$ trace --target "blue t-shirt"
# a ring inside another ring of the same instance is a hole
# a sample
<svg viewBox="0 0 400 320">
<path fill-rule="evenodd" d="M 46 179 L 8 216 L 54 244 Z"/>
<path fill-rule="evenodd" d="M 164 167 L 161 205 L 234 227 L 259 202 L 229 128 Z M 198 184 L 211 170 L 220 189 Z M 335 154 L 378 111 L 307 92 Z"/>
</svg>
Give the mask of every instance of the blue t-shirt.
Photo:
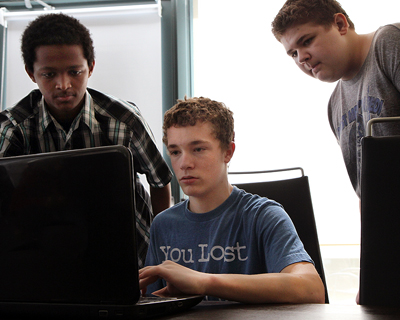
<svg viewBox="0 0 400 320">
<path fill-rule="evenodd" d="M 197 214 L 188 210 L 188 200 L 180 203 L 156 216 L 151 226 L 150 233 L 150 246 L 147 254 L 146 265 L 157 265 L 166 260 L 170 260 L 187 267 L 201 272 L 221 274 L 247 274 L 278 273 L 287 266 L 299 262 L 312 262 L 297 234 L 293 224 L 281 205 L 269 199 L 248 193 L 235 187 L 226 201 L 214 210 L 207 213 Z M 161 280 L 147 287 L 147 292 L 151 293 L 165 286 Z"/>
</svg>

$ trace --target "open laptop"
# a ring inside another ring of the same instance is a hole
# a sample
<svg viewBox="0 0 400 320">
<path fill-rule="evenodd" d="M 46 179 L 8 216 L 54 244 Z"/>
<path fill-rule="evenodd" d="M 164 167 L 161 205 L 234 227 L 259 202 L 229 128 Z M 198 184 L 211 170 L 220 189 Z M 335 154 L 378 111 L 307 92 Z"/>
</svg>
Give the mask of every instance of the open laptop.
<svg viewBox="0 0 400 320">
<path fill-rule="evenodd" d="M 164 302 L 140 303 L 140 296 L 136 248 L 133 169 L 133 160 L 130 151 L 121 145 L 57 152 L 0 159 L 0 314 L 39 316 L 125 317 L 139 319 L 168 313 L 192 307 L 201 301 L 202 297 L 178 298 Z"/>
</svg>

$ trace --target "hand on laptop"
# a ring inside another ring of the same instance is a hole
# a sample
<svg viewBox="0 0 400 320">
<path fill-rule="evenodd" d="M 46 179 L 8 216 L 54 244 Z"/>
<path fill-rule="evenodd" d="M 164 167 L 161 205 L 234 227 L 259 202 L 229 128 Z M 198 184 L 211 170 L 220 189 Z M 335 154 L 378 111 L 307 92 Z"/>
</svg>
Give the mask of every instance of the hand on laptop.
<svg viewBox="0 0 400 320">
<path fill-rule="evenodd" d="M 324 288 L 320 277 L 311 263 L 303 262 L 292 264 L 286 267 L 279 273 L 269 273 L 246 275 L 248 274 L 216 274 L 199 272 L 188 268 L 168 260 L 158 265 L 145 267 L 139 271 L 139 284 L 143 294 L 146 295 L 146 287 L 160 279 L 164 279 L 167 284 L 164 288 L 151 292 L 155 295 L 165 297 L 184 295 L 196 295 L 216 297 L 221 299 L 247 303 L 269 303 L 273 302 L 284 303 L 324 303 Z"/>
<path fill-rule="evenodd" d="M 139 270 L 139 281 L 143 296 L 146 292 L 146 288 L 149 284 L 153 283 L 159 279 L 163 279 L 167 282 L 167 286 L 159 290 L 152 293 L 154 295 L 166 297 L 183 295 L 204 295 L 206 286 L 207 274 L 193 270 L 166 259 L 162 264 L 155 266 L 149 266 Z"/>
</svg>

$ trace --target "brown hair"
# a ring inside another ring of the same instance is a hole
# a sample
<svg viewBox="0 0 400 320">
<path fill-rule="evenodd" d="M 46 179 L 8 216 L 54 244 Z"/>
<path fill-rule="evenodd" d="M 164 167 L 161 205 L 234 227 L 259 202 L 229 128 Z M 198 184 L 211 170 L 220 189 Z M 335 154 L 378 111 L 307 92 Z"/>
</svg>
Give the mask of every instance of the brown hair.
<svg viewBox="0 0 400 320">
<path fill-rule="evenodd" d="M 355 29 L 354 25 L 343 8 L 341 7 L 340 3 L 335 0 L 287 0 L 276 16 L 272 24 L 272 33 L 279 42 L 281 38 L 288 29 L 294 26 L 311 22 L 323 26 L 330 27 L 334 21 L 335 14 L 342 13 L 346 18 L 349 24 L 350 28 Z"/>
<path fill-rule="evenodd" d="M 164 114 L 163 133 L 163 141 L 166 146 L 168 144 L 167 129 L 174 126 L 177 127 L 194 126 L 198 122 L 208 122 L 212 124 L 214 135 L 220 141 L 222 149 L 228 149 L 229 145 L 234 139 L 234 125 L 233 112 L 226 107 L 222 102 L 218 102 L 205 97 L 193 98 L 189 98 L 185 97 L 184 100 L 178 100 L 176 105 L 175 105 Z"/>
</svg>

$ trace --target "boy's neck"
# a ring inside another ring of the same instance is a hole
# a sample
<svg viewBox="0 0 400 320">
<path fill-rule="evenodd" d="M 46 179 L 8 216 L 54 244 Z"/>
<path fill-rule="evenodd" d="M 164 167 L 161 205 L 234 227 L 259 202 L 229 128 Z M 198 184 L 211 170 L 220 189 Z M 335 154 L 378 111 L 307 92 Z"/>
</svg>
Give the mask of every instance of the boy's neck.
<svg viewBox="0 0 400 320">
<path fill-rule="evenodd" d="M 191 212 L 200 214 L 209 212 L 215 209 L 221 205 L 230 195 L 234 187 L 230 184 L 228 182 L 226 186 L 217 192 L 215 192 L 209 196 L 201 197 L 189 196 L 189 203 L 188 207 Z"/>
<path fill-rule="evenodd" d="M 350 40 L 352 45 L 350 49 L 353 53 L 349 62 L 349 66 L 348 71 L 345 76 L 342 77 L 342 80 L 346 81 L 354 78 L 358 74 L 362 67 L 369 53 L 372 42 L 375 32 L 359 35 L 354 32 L 353 36 Z"/>
</svg>

